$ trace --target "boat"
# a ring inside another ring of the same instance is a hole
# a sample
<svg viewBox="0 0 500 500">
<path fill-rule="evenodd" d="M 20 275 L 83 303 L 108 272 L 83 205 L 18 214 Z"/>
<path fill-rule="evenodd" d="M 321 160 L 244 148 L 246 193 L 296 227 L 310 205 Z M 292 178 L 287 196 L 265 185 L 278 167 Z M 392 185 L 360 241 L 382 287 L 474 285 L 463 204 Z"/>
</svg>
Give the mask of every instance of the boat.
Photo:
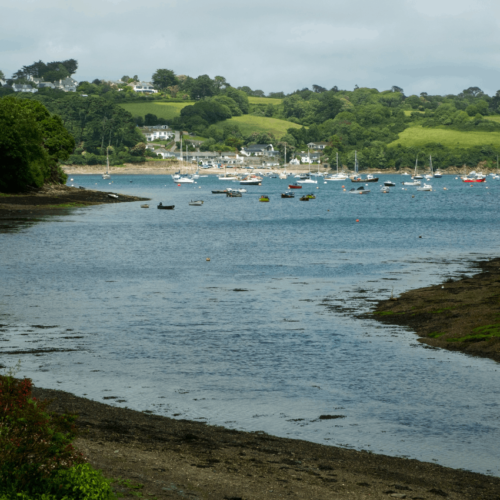
<svg viewBox="0 0 500 500">
<path fill-rule="evenodd" d="M 360 186 L 357 188 L 353 188 L 347 193 L 352 194 L 366 194 L 370 193 L 370 190 L 366 189 L 364 186 Z"/>
<path fill-rule="evenodd" d="M 351 176 L 351 182 L 378 182 L 380 178 L 374 176 L 370 174 L 367 175 L 366 179 L 362 178 L 362 176 L 358 174 L 359 167 L 357 157 L 357 153 L 355 150 L 355 172 L 353 176 L 352 178 Z"/>
<path fill-rule="evenodd" d="M 420 186 L 421 184 L 422 183 L 418 180 L 413 181 L 403 182 L 402 184 L 406 186 Z"/>
<path fill-rule="evenodd" d="M 286 152 L 286 141 L 284 144 L 285 149 L 284 150 L 284 170 L 283 172 L 279 174 L 279 179 L 287 179 L 288 175 L 286 169 L 286 157 L 287 159 Z"/>
<path fill-rule="evenodd" d="M 294 198 L 295 196 L 293 192 L 286 192 L 281 194 L 281 198 Z"/>
<path fill-rule="evenodd" d="M 410 175 L 408 172 L 403 172 L 400 174 L 406 176 Z"/>
<path fill-rule="evenodd" d="M 315 195 L 311 193 L 311 194 L 304 195 L 309 199 L 316 199 Z"/>
<path fill-rule="evenodd" d="M 485 176 L 480 173 L 476 173 L 474 170 L 467 175 L 463 177 L 462 176 L 462 181 L 466 183 L 481 183 L 486 182 L 486 176 Z"/>
<path fill-rule="evenodd" d="M 228 190 L 226 189 L 222 190 L 212 190 L 212 194 L 227 194 Z"/>
<path fill-rule="evenodd" d="M 417 191 L 432 191 L 432 185 L 424 183 L 422 186 L 417 187 Z"/>
<path fill-rule="evenodd" d="M 106 179 L 105 180 L 112 178 L 111 177 L 109 173 L 109 159 L 108 148 L 106 148 L 107 158 L 106 171 L 107 172 L 102 174 L 102 179 Z"/>
<path fill-rule="evenodd" d="M 194 200 L 196 201 L 191 200 L 189 203 L 189 206 L 202 206 L 204 202 L 203 200 Z"/>
<path fill-rule="evenodd" d="M 162 202 L 160 202 L 157 207 L 158 209 L 169 210 L 173 210 L 175 206 L 176 205 L 163 205 Z"/>
<path fill-rule="evenodd" d="M 296 182 L 295 184 L 291 184 L 287 187 L 290 189 L 302 189 L 302 186 L 297 184 Z"/>
<path fill-rule="evenodd" d="M 389 187 L 385 185 L 381 187 L 380 192 L 383 193 L 389 193 L 390 191 L 390 187 Z"/>
<path fill-rule="evenodd" d="M 423 176 L 419 175 L 418 172 L 418 154 L 417 154 L 415 166 L 415 171 L 413 176 L 412 177 L 413 180 L 419 180 L 423 179 Z"/>
<path fill-rule="evenodd" d="M 115 199 L 118 199 L 119 198 L 118 195 L 112 193 L 108 193 L 108 197 Z"/>
<path fill-rule="evenodd" d="M 389 187 L 394 187 L 397 185 L 394 182 L 390 181 L 385 181 L 384 184 L 384 186 Z"/>
<path fill-rule="evenodd" d="M 265 195 L 262 195 L 259 199 L 260 202 L 269 202 L 269 196 Z"/>
<path fill-rule="evenodd" d="M 229 197 L 242 197 L 242 193 L 238 192 L 240 191 L 227 190 L 226 196 Z"/>
<path fill-rule="evenodd" d="M 300 200 L 301 201 L 309 201 L 310 198 L 307 196 L 305 195 L 301 197 Z"/>
<path fill-rule="evenodd" d="M 336 154 L 336 168 L 337 170 L 335 174 L 332 174 L 324 177 L 325 182 L 326 181 L 343 181 L 349 178 L 347 174 L 344 172 L 339 172 L 339 164 L 338 151 Z"/>
<path fill-rule="evenodd" d="M 435 172 L 434 173 L 433 177 L 436 178 L 442 178 L 442 174 L 439 170 L 439 169 Z"/>
<path fill-rule="evenodd" d="M 261 185 L 262 181 L 262 177 L 260 177 L 252 174 L 245 177 L 240 180 L 240 185 Z"/>
<path fill-rule="evenodd" d="M 149 205 L 147 204 L 143 204 L 139 207 L 144 208 L 149 208 Z"/>
<path fill-rule="evenodd" d="M 218 179 L 224 181 L 232 181 L 239 180 L 239 178 L 237 176 L 233 175 L 227 175 L 226 170 L 226 165 L 224 165 L 224 175 L 222 176 L 218 176 Z"/>
</svg>

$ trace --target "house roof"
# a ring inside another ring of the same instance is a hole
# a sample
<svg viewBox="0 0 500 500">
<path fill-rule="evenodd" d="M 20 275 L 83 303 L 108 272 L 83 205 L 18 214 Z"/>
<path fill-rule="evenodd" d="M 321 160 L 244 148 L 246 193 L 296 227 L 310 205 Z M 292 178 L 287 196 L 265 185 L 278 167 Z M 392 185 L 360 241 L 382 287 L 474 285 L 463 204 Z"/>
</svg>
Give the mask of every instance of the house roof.
<svg viewBox="0 0 500 500">
<path fill-rule="evenodd" d="M 329 144 L 326 142 L 311 142 L 307 144 L 310 145 L 319 145 L 317 146 L 321 145 L 325 145 L 325 146 Z"/>
<path fill-rule="evenodd" d="M 242 149 L 249 150 L 260 150 L 268 148 L 273 146 L 270 144 L 254 144 L 256 145 L 246 146 Z"/>
</svg>

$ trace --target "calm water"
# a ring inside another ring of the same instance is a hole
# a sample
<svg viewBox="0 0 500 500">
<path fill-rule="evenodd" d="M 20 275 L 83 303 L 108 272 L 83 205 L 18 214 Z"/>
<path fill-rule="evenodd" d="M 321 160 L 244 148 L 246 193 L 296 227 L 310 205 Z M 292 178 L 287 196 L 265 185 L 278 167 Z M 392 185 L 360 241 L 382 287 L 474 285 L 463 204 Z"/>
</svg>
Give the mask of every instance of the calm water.
<svg viewBox="0 0 500 500">
<path fill-rule="evenodd" d="M 351 317 L 370 309 L 372 300 L 433 283 L 470 270 L 468 261 L 498 255 L 500 181 L 489 180 L 486 186 L 468 186 L 451 177 L 431 181 L 437 191 L 428 193 L 397 187 L 385 196 L 374 185 L 368 197 L 344 194 L 338 181 L 302 189 L 316 192 L 318 199 L 307 202 L 278 198 L 289 182 L 265 178 L 263 187 L 253 187 L 239 200 L 211 194 L 211 189 L 235 185 L 204 177 L 195 185 L 178 187 L 167 176 L 113 176 L 113 185 L 97 176 L 73 176 L 74 184 L 153 198 L 149 210 L 139 208 L 140 203 L 119 204 L 72 211 L 14 231 L 6 227 L 0 235 L 2 285 L 0 292 L 1 349 L 5 352 L 32 349 L 60 351 L 1 356 L 0 361 L 9 366 L 22 359 L 21 374 L 32 377 L 38 386 L 62 389 L 100 401 L 178 418 L 197 419 L 237 429 L 262 430 L 272 434 L 430 461 L 453 467 L 500 475 L 499 365 L 492 361 L 423 347 L 409 331 Z M 158 201 L 176 205 L 175 212 L 155 210 Z M 188 200 L 204 198 L 204 207 L 189 207 Z M 262 192 L 271 196 L 270 204 L 256 201 Z M 317 420 L 323 414 L 344 416 L 334 420 Z"/>
</svg>

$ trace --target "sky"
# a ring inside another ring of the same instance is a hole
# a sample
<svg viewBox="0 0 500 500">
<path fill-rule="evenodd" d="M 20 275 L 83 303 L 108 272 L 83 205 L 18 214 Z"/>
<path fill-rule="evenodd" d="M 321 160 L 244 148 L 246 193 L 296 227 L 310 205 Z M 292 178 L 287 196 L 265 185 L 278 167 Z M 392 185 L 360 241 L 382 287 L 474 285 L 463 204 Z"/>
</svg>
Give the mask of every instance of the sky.
<svg viewBox="0 0 500 500">
<path fill-rule="evenodd" d="M 133 0 L 0 0 L 0 68 L 8 78 L 20 68 L 41 59 L 46 62 L 74 58 L 79 62 L 76 80 L 113 79 L 136 75 L 147 82 L 158 68 L 173 69 L 176 74 L 222 76 L 234 87 L 246 85 L 267 92 L 283 91 L 287 93 L 316 84 L 328 88 L 352 90 L 355 85 L 386 90 L 395 85 L 403 88 L 406 94 L 456 94 L 471 86 L 477 86 L 490 95 L 500 89 L 500 1 L 491 0 L 317 0 L 311 4 L 297 0 L 254 0 L 250 2 L 223 0 L 151 0 L 144 2 Z"/>
</svg>

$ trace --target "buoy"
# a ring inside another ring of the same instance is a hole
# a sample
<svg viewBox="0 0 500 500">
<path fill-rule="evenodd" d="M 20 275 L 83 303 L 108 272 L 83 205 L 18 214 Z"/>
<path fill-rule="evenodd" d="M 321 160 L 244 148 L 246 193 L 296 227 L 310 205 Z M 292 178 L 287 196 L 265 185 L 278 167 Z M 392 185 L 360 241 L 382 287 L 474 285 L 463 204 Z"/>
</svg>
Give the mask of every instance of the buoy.
<svg viewBox="0 0 500 500">
<path fill-rule="evenodd" d="M 347 189 L 343 189 L 344 193 L 346 190 Z"/>
<path fill-rule="evenodd" d="M 316 189 L 319 189 L 319 187 L 316 187 Z"/>
<path fill-rule="evenodd" d="M 420 236 L 419 234 L 419 238 L 422 238 L 421 234 Z"/>
<path fill-rule="evenodd" d="M 178 184 L 178 187 L 182 186 L 180 185 L 182 184 Z"/>
<path fill-rule="evenodd" d="M 442 189 L 447 190 L 447 188 L 445 187 Z"/>
<path fill-rule="evenodd" d="M 210 261 L 210 258 L 206 258 L 206 261 Z"/>
<path fill-rule="evenodd" d="M 342 185 L 342 189 L 343 188 L 346 186 Z"/>
<path fill-rule="evenodd" d="M 412 195 L 412 198 L 416 197 L 414 196 L 416 195 Z"/>
<path fill-rule="evenodd" d="M 72 178 L 69 180 L 72 182 L 75 180 Z"/>
<path fill-rule="evenodd" d="M 356 219 L 356 222 L 359 222 L 359 219 Z"/>
<path fill-rule="evenodd" d="M 324 180 L 324 184 L 327 184 L 326 180 L 325 182 Z"/>
<path fill-rule="evenodd" d="M 326 211 L 331 211 L 329 209 Z"/>
</svg>

